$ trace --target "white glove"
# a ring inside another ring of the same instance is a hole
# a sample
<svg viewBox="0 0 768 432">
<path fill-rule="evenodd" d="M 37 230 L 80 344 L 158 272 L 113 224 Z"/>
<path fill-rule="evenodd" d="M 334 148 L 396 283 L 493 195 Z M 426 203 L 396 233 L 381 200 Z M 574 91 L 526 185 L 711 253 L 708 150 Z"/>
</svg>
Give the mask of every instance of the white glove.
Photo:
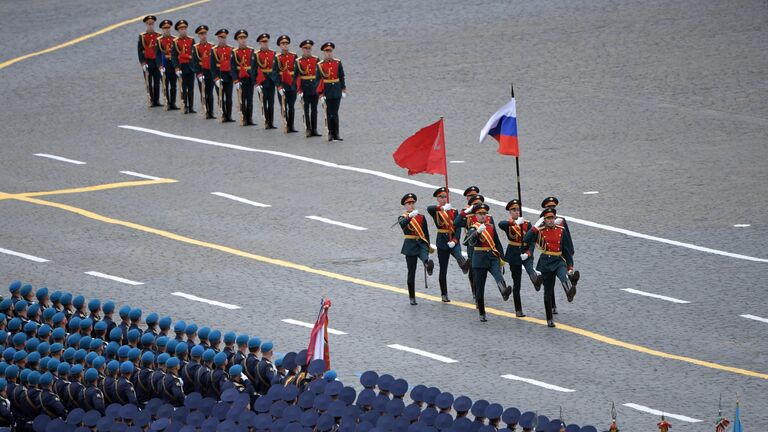
<svg viewBox="0 0 768 432">
<path fill-rule="evenodd" d="M 342 94 L 342 98 L 345 98 L 346 96 L 346 92 L 343 92 Z"/>
<path fill-rule="evenodd" d="M 524 222 L 524 218 L 522 217 L 520 217 L 515 220 L 515 224 L 519 225 L 517 226 L 522 226 Z"/>
<path fill-rule="evenodd" d="M 147 72 L 148 70 L 148 63 L 147 65 L 146 63 L 142 65 L 142 68 L 144 72 Z"/>
<path fill-rule="evenodd" d="M 537 228 L 538 228 L 542 226 L 544 222 L 544 218 L 542 216 L 535 224 L 534 226 Z"/>
<path fill-rule="evenodd" d="M 452 207 L 450 203 L 446 203 L 446 204 L 442 206 L 442 210 L 448 211 L 452 209 Z"/>
<path fill-rule="evenodd" d="M 215 82 L 215 86 L 218 88 L 222 87 L 221 86 L 221 79 L 216 79 Z"/>
<path fill-rule="evenodd" d="M 574 274 L 574 270 L 572 269 L 571 269 L 567 271 L 567 274 L 572 276 Z"/>
<path fill-rule="evenodd" d="M 297 94 L 297 98 L 303 98 L 303 92 L 298 92 Z"/>
<path fill-rule="evenodd" d="M 262 87 L 261 85 L 257 85 L 255 88 L 255 91 L 258 93 L 262 93 Z"/>
<path fill-rule="evenodd" d="M 241 83 L 239 82 L 238 82 L 236 84 L 235 82 L 235 87 L 238 91 L 241 87 Z"/>
<path fill-rule="evenodd" d="M 197 78 L 200 83 L 203 83 L 204 81 L 204 77 L 201 73 L 201 75 L 198 75 Z"/>
<path fill-rule="evenodd" d="M 321 104 L 325 105 L 326 101 L 326 97 L 324 96 L 323 95 L 320 99 Z"/>
<path fill-rule="evenodd" d="M 161 67 L 160 70 L 161 74 L 165 74 L 165 67 Z"/>
<path fill-rule="evenodd" d="M 412 218 L 418 215 L 419 214 L 418 210 L 414 210 L 410 212 L 408 216 L 410 217 L 408 218 Z"/>
<path fill-rule="evenodd" d="M 523 261 L 527 260 L 529 257 L 530 256 L 526 253 L 522 253 L 524 254 L 520 254 L 520 259 Z"/>
<path fill-rule="evenodd" d="M 476 231 L 479 233 L 481 233 L 486 230 L 486 225 L 484 224 L 480 224 L 482 225 L 479 225 Z"/>
<path fill-rule="evenodd" d="M 181 77 L 182 75 L 182 73 L 179 69 L 177 72 L 176 70 L 176 75 L 177 77 Z"/>
<path fill-rule="evenodd" d="M 561 224 L 563 220 L 561 220 L 563 219 L 558 217 L 558 218 L 555 219 L 555 224 L 559 225 L 560 224 Z"/>
<path fill-rule="evenodd" d="M 447 244 L 451 249 L 455 247 L 456 243 L 453 241 L 448 242 Z"/>
<path fill-rule="evenodd" d="M 281 89 L 278 89 L 278 92 L 281 97 L 284 96 L 285 93 L 283 88 L 279 88 Z"/>
</svg>

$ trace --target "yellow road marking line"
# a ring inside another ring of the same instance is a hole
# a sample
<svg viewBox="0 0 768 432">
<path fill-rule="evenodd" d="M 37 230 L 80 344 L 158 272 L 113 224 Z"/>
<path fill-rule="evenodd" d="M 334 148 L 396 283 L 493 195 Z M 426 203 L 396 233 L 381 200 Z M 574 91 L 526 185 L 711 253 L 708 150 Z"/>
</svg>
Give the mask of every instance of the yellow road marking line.
<svg viewBox="0 0 768 432">
<path fill-rule="evenodd" d="M 407 290 L 390 285 L 366 280 L 329 271 L 318 269 L 284 260 L 267 257 L 226 246 L 199 240 L 162 230 L 105 216 L 80 208 L 65 204 L 57 203 L 20 195 L 14 195 L 12 199 L 55 208 L 67 211 L 95 220 L 125 227 L 149 233 L 188 244 L 215 250 L 253 260 L 322 276 L 359 285 L 380 289 L 400 294 L 407 295 Z M 595 340 L 610 345 L 654 356 L 683 362 L 712 369 L 768 380 L 768 374 L 720 364 L 665 352 L 626 342 L 594 332 L 565 324 L 559 323 L 555 330 L 565 331 Z M 530 317 L 517 318 L 513 313 L 493 308 L 486 308 L 486 312 L 490 314 L 520 320 L 539 325 L 546 325 L 546 320 Z M 475 311 L 475 305 L 467 302 L 453 301 L 450 305 Z M 417 297 L 431 301 L 441 303 L 441 297 L 421 293 L 417 293 Z"/>
<path fill-rule="evenodd" d="M 0 69 L 3 69 L 13 64 L 33 57 L 49 53 L 68 47 L 111 31 L 129 24 L 141 22 L 145 15 L 140 16 L 113 24 L 91 33 L 86 34 L 63 43 L 38 51 L 26 54 L 0 63 Z M 158 15 L 169 13 L 201 4 L 209 2 L 211 0 L 200 0 L 185 4 L 158 12 L 153 14 Z"/>
<path fill-rule="evenodd" d="M 62 189 L 49 191 L 29 192 L 14 194 L 0 192 L 0 200 L 13 199 L 20 197 L 33 197 L 66 194 L 82 193 L 89 192 L 115 189 L 119 188 L 172 183 L 178 182 L 178 180 L 163 178 L 165 179 L 151 180 L 144 180 L 119 182 L 82 187 Z"/>
</svg>

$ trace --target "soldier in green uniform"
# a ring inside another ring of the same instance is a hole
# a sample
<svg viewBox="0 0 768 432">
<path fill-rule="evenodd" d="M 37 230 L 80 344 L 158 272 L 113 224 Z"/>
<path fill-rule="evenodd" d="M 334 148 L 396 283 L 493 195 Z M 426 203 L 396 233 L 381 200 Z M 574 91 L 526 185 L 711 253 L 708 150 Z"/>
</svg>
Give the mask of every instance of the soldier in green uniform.
<svg viewBox="0 0 768 432">
<path fill-rule="evenodd" d="M 322 96 L 325 102 L 326 108 L 326 118 L 328 133 L 328 141 L 344 141 L 340 136 L 339 127 L 339 118 L 338 114 L 341 100 L 346 95 L 345 74 L 341 61 L 333 57 L 333 52 L 336 45 L 332 42 L 326 42 L 320 47 L 324 54 L 324 58 L 319 65 L 319 70 L 323 78 L 323 89 Z"/>
<path fill-rule="evenodd" d="M 498 224 L 499 229 L 506 234 L 508 241 L 505 257 L 505 261 L 510 264 L 510 270 L 513 281 L 513 296 L 517 318 L 526 316 L 522 311 L 522 307 L 520 295 L 522 267 L 524 267 L 534 285 L 537 291 L 541 288 L 541 277 L 533 267 L 534 260 L 532 255 L 528 255 L 529 247 L 523 241 L 524 236 L 531 229 L 531 223 L 523 218 L 520 211 L 520 200 L 514 199 L 507 203 L 506 208 L 510 215 L 509 219 L 500 221 Z"/>
<path fill-rule="evenodd" d="M 570 234 L 565 228 L 555 223 L 556 215 L 556 209 L 549 207 L 541 212 L 539 221 L 532 227 L 524 237 L 523 242 L 528 244 L 528 256 L 532 255 L 534 243 L 542 251 L 536 269 L 542 274 L 544 289 L 544 300 L 547 323 L 549 327 L 554 327 L 552 308 L 552 299 L 554 295 L 555 278 L 559 278 L 569 302 L 573 301 L 577 290 L 570 284 L 567 274 L 573 272 L 573 255 L 571 254 L 572 246 Z"/>
<path fill-rule="evenodd" d="M 159 46 L 159 39 L 161 35 L 153 29 L 157 18 L 153 15 L 148 15 L 143 18 L 143 21 L 146 25 L 146 32 L 140 33 L 138 41 L 138 56 L 144 75 L 145 83 L 148 94 L 149 102 L 150 107 L 162 106 L 159 101 L 160 95 L 160 82 L 161 78 L 160 69 L 162 65 L 162 55 Z"/>
<path fill-rule="evenodd" d="M 468 261 L 462 256 L 461 247 L 456 236 L 456 230 L 454 223 L 458 211 L 452 207 L 448 201 L 448 193 L 445 187 L 441 187 L 434 191 L 433 195 L 437 200 L 437 205 L 430 205 L 427 210 L 434 222 L 437 229 L 436 242 L 438 256 L 439 270 L 439 281 L 441 293 L 441 298 L 443 302 L 450 302 L 447 292 L 447 270 L 451 255 L 455 258 L 463 272 L 467 274 L 469 270 Z"/>
<path fill-rule="evenodd" d="M 484 197 L 479 194 L 479 188 L 476 186 L 471 186 L 464 191 L 464 196 L 467 197 L 467 207 L 459 211 L 454 220 L 454 224 L 456 231 L 456 238 L 461 239 L 461 229 L 464 228 L 468 229 L 470 225 L 474 222 L 474 215 L 472 214 L 474 210 L 474 205 L 484 202 Z M 466 243 L 466 236 L 463 243 L 467 246 L 467 260 L 469 268 L 468 275 L 471 290 L 474 300 L 476 297 L 476 292 L 474 278 L 474 272 L 471 265 L 473 247 Z"/>
<path fill-rule="evenodd" d="M 553 196 L 548 196 L 542 201 L 541 206 L 543 210 L 549 207 L 556 209 L 559 204 L 559 200 Z M 561 279 L 561 283 L 564 283 L 566 276 L 570 281 L 571 285 L 575 287 L 580 277 L 580 271 L 574 271 L 569 273 Z M 570 231 L 566 219 L 562 216 L 557 216 L 555 219 L 555 224 L 563 227 L 568 233 L 570 236 Z M 556 300 L 553 292 L 553 296 L 551 300 L 553 314 L 558 314 L 556 304 Z M 575 253 L 575 249 L 572 242 L 568 245 L 566 245 L 570 250 L 572 257 Z"/>
<path fill-rule="evenodd" d="M 269 48 L 270 35 L 267 33 L 262 33 L 257 38 L 260 48 L 256 52 L 256 59 L 260 74 L 257 75 L 256 88 L 255 90 L 259 97 L 262 103 L 262 110 L 264 117 L 265 129 L 276 129 L 273 123 L 274 119 L 274 101 L 275 87 L 278 80 L 278 67 L 276 53 Z"/>
<path fill-rule="evenodd" d="M 297 54 L 290 51 L 289 47 L 291 40 L 289 36 L 285 35 L 280 35 L 276 41 L 281 50 L 277 55 L 279 74 L 277 83 L 278 93 L 278 97 L 281 107 L 281 111 L 284 121 L 286 133 L 293 133 L 298 132 L 294 127 L 295 112 L 294 107 L 297 95 L 296 79 L 295 74 Z"/>
<path fill-rule="evenodd" d="M 303 41 L 299 45 L 302 51 L 302 55 L 296 59 L 296 65 L 295 72 L 297 92 L 302 104 L 305 129 L 305 136 L 308 137 L 322 136 L 317 132 L 317 107 L 319 98 L 318 89 L 320 81 L 319 62 L 319 58 L 311 54 L 314 42 L 308 39 Z"/>
<path fill-rule="evenodd" d="M 417 260 L 421 260 L 425 266 L 427 272 L 430 276 L 433 272 L 434 262 L 429 258 L 430 248 L 429 233 L 426 220 L 415 208 L 415 204 L 417 200 L 416 194 L 408 193 L 402 197 L 401 203 L 404 207 L 405 212 L 398 218 L 398 222 L 404 234 L 404 241 L 400 252 L 406 257 L 407 269 L 407 280 L 410 302 L 411 305 L 417 305 L 415 298 L 415 275 L 417 264 Z"/>
<path fill-rule="evenodd" d="M 511 290 L 504 281 L 501 269 L 504 264 L 502 257 L 504 252 L 503 246 L 500 241 L 492 220 L 487 215 L 489 208 L 487 204 L 483 203 L 476 206 L 473 213 L 475 220 L 468 228 L 467 243 L 473 246 L 472 265 L 475 276 L 476 301 L 480 316 L 480 322 L 486 322 L 485 305 L 484 298 L 485 284 L 488 272 L 493 276 L 504 301 L 508 300 Z"/>
</svg>

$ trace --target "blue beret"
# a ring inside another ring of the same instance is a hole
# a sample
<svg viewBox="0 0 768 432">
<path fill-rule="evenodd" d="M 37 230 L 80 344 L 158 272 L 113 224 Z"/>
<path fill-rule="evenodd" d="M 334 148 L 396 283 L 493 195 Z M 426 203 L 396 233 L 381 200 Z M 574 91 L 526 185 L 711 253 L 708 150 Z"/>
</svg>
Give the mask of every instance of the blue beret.
<svg viewBox="0 0 768 432">
<path fill-rule="evenodd" d="M 94 326 L 94 330 L 97 331 L 106 331 L 108 326 L 107 327 L 107 323 L 104 321 L 98 321 Z"/>
<path fill-rule="evenodd" d="M 1 391 L 5 390 L 7 386 L 7 382 L 5 378 L 0 378 L 0 391 Z"/>
<path fill-rule="evenodd" d="M 94 338 L 96 339 L 92 339 L 90 343 L 90 348 L 91 350 L 95 350 L 100 347 L 103 346 L 104 342 L 103 340 L 99 338 Z"/>
<path fill-rule="evenodd" d="M 64 352 L 62 355 L 65 361 L 68 361 L 73 359 L 76 351 L 73 347 L 68 347 Z"/>
<path fill-rule="evenodd" d="M 21 327 L 22 323 L 21 319 L 19 318 L 13 318 L 8 322 L 7 329 L 11 331 L 16 331 Z"/>
<path fill-rule="evenodd" d="M 118 357 L 121 358 L 127 358 L 131 348 L 125 344 L 118 349 Z"/>
<path fill-rule="evenodd" d="M 25 349 L 29 352 L 36 351 L 40 343 L 39 339 L 35 337 L 31 337 L 33 338 L 28 339 L 25 344 Z"/>
<path fill-rule="evenodd" d="M 208 339 L 211 344 L 215 344 L 219 342 L 221 339 L 221 332 L 217 330 L 214 330 L 209 333 Z"/>
<path fill-rule="evenodd" d="M 83 336 L 80 340 L 78 346 L 83 349 L 90 349 L 90 343 L 92 339 L 90 336 Z"/>
<path fill-rule="evenodd" d="M 46 287 L 41 287 L 36 290 L 36 298 L 41 301 L 47 296 L 49 295 L 49 289 Z"/>
<path fill-rule="evenodd" d="M 121 307 L 118 312 L 120 317 L 124 319 L 128 318 L 130 314 L 131 310 L 130 306 L 125 305 Z"/>
<path fill-rule="evenodd" d="M 159 364 L 164 365 L 171 356 L 167 353 L 162 353 L 157 357 L 158 363 Z"/>
<path fill-rule="evenodd" d="M 51 320 L 57 312 L 55 308 L 51 307 L 47 307 L 43 312 L 43 318 L 46 320 Z"/>
<path fill-rule="evenodd" d="M 9 310 L 13 303 L 12 299 L 8 298 L 1 301 L 0 302 L 0 311 L 5 311 Z"/>
<path fill-rule="evenodd" d="M 167 344 L 166 347 L 166 352 L 173 354 L 175 351 L 176 346 L 180 343 L 175 339 L 169 339 Z M 187 345 L 186 344 L 186 343 L 182 341 L 181 344 Z"/>
<path fill-rule="evenodd" d="M 14 355 L 16 351 L 14 348 L 11 347 L 7 348 L 3 351 L 3 359 L 8 362 L 12 361 Z"/>
<path fill-rule="evenodd" d="M 37 350 L 41 355 L 47 355 L 50 351 L 50 346 L 47 342 L 43 342 L 38 345 Z"/>
<path fill-rule="evenodd" d="M 115 304 L 112 300 L 105 302 L 102 307 L 102 311 L 107 314 L 111 313 L 113 312 L 115 308 Z"/>
<path fill-rule="evenodd" d="M 86 354 L 85 361 L 87 365 L 92 365 L 93 360 L 99 355 L 95 352 L 91 351 Z"/>
<path fill-rule="evenodd" d="M 70 293 L 63 293 L 60 300 L 61 304 L 65 306 L 69 305 L 72 301 L 72 294 Z"/>
<path fill-rule="evenodd" d="M 60 301 L 61 297 L 63 293 L 59 290 L 57 290 L 50 294 L 50 300 L 55 303 Z"/>
<path fill-rule="evenodd" d="M 171 368 L 179 366 L 180 362 L 178 358 L 174 357 L 170 357 L 166 362 L 166 367 Z"/>
<path fill-rule="evenodd" d="M 160 328 L 164 330 L 170 329 L 172 323 L 172 319 L 170 317 L 166 316 L 161 318 L 160 318 L 158 323 Z"/>
<path fill-rule="evenodd" d="M 85 318 L 80 321 L 80 326 L 79 324 L 80 329 L 86 329 L 90 328 L 93 324 L 93 320 L 90 318 Z"/>
<path fill-rule="evenodd" d="M 29 384 L 33 385 L 37 385 L 39 382 L 41 375 L 38 371 L 32 371 L 28 376 L 28 380 Z"/>
<path fill-rule="evenodd" d="M 12 293 L 18 292 L 21 287 L 21 282 L 17 280 L 14 280 L 9 286 L 9 291 Z"/>
<path fill-rule="evenodd" d="M 129 351 L 128 355 L 128 359 L 131 361 L 138 360 L 141 353 L 141 350 L 138 348 L 133 348 Z"/>
<path fill-rule="evenodd" d="M 196 345 L 192 348 L 191 352 L 191 356 L 195 358 L 203 357 L 202 356 L 205 350 L 203 346 L 201 345 Z"/>
<path fill-rule="evenodd" d="M 70 367 L 69 363 L 64 362 L 60 362 L 57 368 L 57 372 L 61 378 L 68 376 L 70 369 Z"/>
<path fill-rule="evenodd" d="M 141 317 L 142 313 L 141 309 L 137 308 L 131 309 L 131 310 L 129 314 L 129 318 L 133 321 L 138 321 Z"/>
<path fill-rule="evenodd" d="M 6 322 L 8 321 L 7 318 L 6 314 L 2 313 L 0 313 L 0 322 Z"/>
<path fill-rule="evenodd" d="M 223 339 L 224 343 L 227 344 L 235 343 L 237 336 L 235 332 L 230 331 L 224 334 Z"/>
<path fill-rule="evenodd" d="M 121 329 L 119 327 L 115 327 L 110 331 L 109 335 L 109 339 L 112 341 L 118 341 L 122 338 L 123 334 Z"/>
<path fill-rule="evenodd" d="M 66 335 L 66 331 L 64 328 L 58 327 L 52 330 L 51 336 L 53 340 L 62 340 L 64 339 Z"/>
<path fill-rule="evenodd" d="M 176 322 L 174 326 L 174 332 L 179 333 L 184 332 L 186 328 L 186 323 L 182 320 L 177 322 Z"/>
<path fill-rule="evenodd" d="M 261 342 L 259 338 L 257 337 L 253 337 L 248 340 L 248 348 L 251 349 L 259 348 L 261 346 Z"/>
<path fill-rule="evenodd" d="M 282 357 L 277 357 L 274 361 L 274 365 L 279 368 L 281 368 L 283 365 L 283 361 L 284 357 L 280 356 Z"/>
<path fill-rule="evenodd" d="M 92 360 L 92 367 L 98 370 L 102 368 L 106 362 L 106 359 L 102 356 L 98 356 Z"/>
<path fill-rule="evenodd" d="M 49 335 L 51 332 L 51 328 L 48 324 L 43 324 L 38 330 L 37 332 L 38 336 L 44 337 L 45 336 Z"/>
<path fill-rule="evenodd" d="M 19 367 L 16 365 L 11 365 L 6 368 L 5 373 L 6 377 L 10 378 L 14 378 L 18 377 L 19 371 Z"/>
<path fill-rule="evenodd" d="M 75 351 L 74 358 L 75 362 L 80 362 L 84 360 L 87 354 L 87 351 L 83 349 L 77 349 L 79 350 Z"/>
<path fill-rule="evenodd" d="M 28 306 L 28 315 L 31 319 L 32 318 L 36 317 L 39 311 L 40 306 L 36 303 L 34 303 Z"/>
<path fill-rule="evenodd" d="M 88 310 L 92 312 L 98 311 L 100 309 L 101 305 L 101 301 L 97 299 L 93 299 L 88 302 Z"/>
<path fill-rule="evenodd" d="M 141 337 L 141 344 L 144 345 L 151 345 L 154 341 L 154 335 L 151 333 L 144 333 Z"/>
<path fill-rule="evenodd" d="M 27 339 L 26 335 L 23 333 L 17 333 L 12 337 L 12 341 L 15 346 L 22 345 L 24 345 Z"/>
<path fill-rule="evenodd" d="M 236 365 L 232 365 L 229 369 L 229 376 L 231 377 L 236 376 L 240 376 L 242 373 L 242 366 L 240 365 L 234 364 Z"/>
<path fill-rule="evenodd" d="M 53 323 L 57 325 L 64 321 L 65 317 L 65 315 L 63 312 L 59 312 L 55 314 L 52 319 Z"/>
<path fill-rule="evenodd" d="M 49 371 L 54 372 L 58 369 L 59 364 L 61 363 L 58 359 L 54 358 L 49 358 L 47 362 L 46 367 Z"/>
<path fill-rule="evenodd" d="M 51 354 L 55 354 L 61 352 L 63 349 L 63 345 L 60 343 L 56 342 L 56 343 L 51 344 L 50 348 L 50 352 Z"/>
<path fill-rule="evenodd" d="M 74 331 L 79 330 L 80 318 L 78 317 L 73 317 L 69 320 L 68 325 L 69 329 Z"/>
<path fill-rule="evenodd" d="M 273 342 L 271 341 L 266 341 L 268 342 L 264 342 L 260 347 L 261 351 L 264 353 L 268 352 L 273 350 L 274 346 Z"/>
<path fill-rule="evenodd" d="M 152 364 L 154 361 L 154 355 L 152 352 L 146 351 L 141 357 L 141 362 L 144 364 Z"/>
<path fill-rule="evenodd" d="M 31 364 L 36 364 L 40 361 L 41 357 L 39 353 L 36 351 L 29 353 L 26 358 L 28 363 Z"/>
<path fill-rule="evenodd" d="M 211 330 L 209 327 L 204 327 L 206 326 L 202 327 L 201 327 L 198 332 L 198 337 L 201 339 L 207 339 Z"/>
<path fill-rule="evenodd" d="M 0 362 L 0 376 L 4 376 L 6 370 L 8 366 L 8 363 L 4 361 Z"/>
<path fill-rule="evenodd" d="M 133 372 L 134 370 L 134 366 L 132 362 L 128 361 L 125 361 L 121 363 L 120 368 L 120 372 L 123 374 L 129 374 Z"/>
<path fill-rule="evenodd" d="M 249 336 L 246 334 L 241 334 L 237 336 L 235 341 L 238 346 L 244 346 L 248 344 Z"/>
<path fill-rule="evenodd" d="M 24 284 L 20 289 L 20 294 L 25 297 L 31 292 L 33 288 L 32 285 L 28 284 Z"/>
<path fill-rule="evenodd" d="M 336 380 L 337 376 L 337 373 L 333 370 L 327 370 L 322 378 L 330 382 Z"/>
<path fill-rule="evenodd" d="M 210 349 L 206 349 L 204 353 L 203 354 L 203 360 L 204 362 L 208 362 L 213 361 L 215 354 L 216 354 L 214 350 Z"/>
<path fill-rule="evenodd" d="M 38 326 L 36 322 L 32 321 L 28 321 L 24 326 L 23 332 L 24 330 L 25 334 L 27 332 L 31 332 L 36 331 Z"/>
<path fill-rule="evenodd" d="M 28 382 L 27 381 L 29 374 L 33 371 L 30 369 L 22 369 L 19 375 L 20 380 L 21 380 L 22 383 Z"/>
<path fill-rule="evenodd" d="M 78 295 L 73 298 L 72 302 L 73 306 L 77 309 L 79 309 L 85 304 L 85 300 L 84 296 L 80 295 Z"/>
<path fill-rule="evenodd" d="M 121 345 L 114 341 L 111 342 L 110 341 L 106 348 L 106 354 L 110 357 L 114 357 L 117 353 Z"/>
<path fill-rule="evenodd" d="M 187 353 L 188 349 L 188 345 L 185 343 L 178 343 L 175 347 L 174 351 L 177 356 Z"/>
<path fill-rule="evenodd" d="M 224 352 L 220 352 L 215 355 L 213 360 L 215 365 L 218 366 L 224 365 L 224 364 L 227 360 L 227 354 Z"/>
<path fill-rule="evenodd" d="M 188 335 L 192 335 L 196 333 L 198 329 L 198 326 L 194 323 L 190 323 L 192 324 L 187 325 L 185 329 L 185 333 Z"/>
<path fill-rule="evenodd" d="M 127 336 L 129 342 L 133 342 L 138 341 L 141 335 L 141 332 L 137 329 L 133 329 L 128 331 Z"/>
<path fill-rule="evenodd" d="M 111 360 L 111 361 L 107 363 L 107 369 L 109 373 L 114 373 L 119 369 L 120 365 L 120 363 L 116 360 Z"/>
<path fill-rule="evenodd" d="M 27 301 L 23 300 L 18 300 L 14 306 L 15 310 L 20 312 L 26 310 L 26 309 L 28 305 Z"/>
<path fill-rule="evenodd" d="M 89 383 L 98 380 L 99 376 L 98 371 L 94 368 L 89 368 L 86 372 L 84 377 L 84 381 Z"/>
<path fill-rule="evenodd" d="M 148 324 L 156 324 L 159 319 L 159 317 L 157 313 L 151 312 L 153 313 L 148 314 L 146 318 L 145 319 L 145 323 Z"/>
<path fill-rule="evenodd" d="M 164 336 L 159 336 L 155 341 L 156 346 L 160 347 L 164 347 L 167 345 L 168 341 L 168 337 Z"/>
</svg>

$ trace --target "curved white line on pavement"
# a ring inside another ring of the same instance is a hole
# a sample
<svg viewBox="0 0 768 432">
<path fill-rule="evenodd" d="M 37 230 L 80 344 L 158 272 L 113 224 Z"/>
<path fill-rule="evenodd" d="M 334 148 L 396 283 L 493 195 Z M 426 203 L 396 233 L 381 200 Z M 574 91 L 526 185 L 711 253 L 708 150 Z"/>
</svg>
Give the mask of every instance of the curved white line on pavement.
<svg viewBox="0 0 768 432">
<path fill-rule="evenodd" d="M 749 314 L 742 314 L 744 315 L 740 315 L 740 317 L 757 321 L 768 323 L 768 319 L 753 315 Z"/>
<path fill-rule="evenodd" d="M 266 208 L 271 207 L 271 205 L 257 202 L 233 195 L 221 192 L 212 192 L 211 194 L 243 203 L 257 207 Z"/>
<path fill-rule="evenodd" d="M 120 171 L 120 173 L 136 177 L 141 178 L 152 180 L 162 180 L 162 178 L 144 174 L 136 172 L 130 171 Z"/>
<path fill-rule="evenodd" d="M 688 304 L 692 302 L 683 300 L 657 294 L 647 292 L 630 288 L 626 288 L 621 290 L 623 291 L 639 295 L 648 297 L 655 298 L 671 302 L 681 304 Z"/>
<path fill-rule="evenodd" d="M 153 134 L 158 136 L 208 145 L 218 147 L 257 153 L 268 154 L 302 161 L 327 167 L 367 174 L 428 189 L 435 189 L 439 186 L 374 170 L 349 166 L 283 152 L 259 149 L 174 134 L 151 129 L 127 125 L 119 125 L 120 128 Z M 738 259 L 750 261 L 768 263 L 768 259 L 756 257 L 719 250 L 655 236 L 644 234 L 626 229 L 611 226 L 566 215 L 562 215 L 570 222 L 618 233 L 629 236 L 718 255 Z M 507 203 L 486 197 L 485 202 L 505 207 Z M 538 215 L 541 210 L 523 207 L 524 211 Z M 450 188 L 451 192 L 463 194 L 464 189 Z"/>
<path fill-rule="evenodd" d="M 107 279 L 126 284 L 135 286 L 144 285 L 144 283 L 123 278 L 95 271 L 89 271 L 84 273 L 86 274 L 105 279 Z"/>
<path fill-rule="evenodd" d="M 203 298 L 193 295 L 181 292 L 172 292 L 171 295 L 179 296 L 190 300 L 195 301 L 201 302 L 221 307 L 232 310 L 241 309 L 241 307 L 236 305 L 229 304 L 213 300 Z"/>
<path fill-rule="evenodd" d="M 422 350 L 401 345 L 397 344 L 391 344 L 386 346 L 393 349 L 394 349 L 411 353 L 415 354 L 436 360 L 445 363 L 457 363 L 458 361 L 454 359 Z"/>
<path fill-rule="evenodd" d="M 315 215 L 305 216 L 305 218 L 322 222 L 333 225 L 344 227 L 350 229 L 361 231 L 363 230 L 367 230 L 367 228 L 354 225 L 343 222 L 333 220 Z"/>
<path fill-rule="evenodd" d="M 577 390 L 562 387 L 540 381 L 528 378 L 526 378 L 510 374 L 505 375 L 500 376 L 506 379 L 524 382 L 533 385 L 552 390 L 560 392 L 574 392 Z"/>
<path fill-rule="evenodd" d="M 641 405 L 633 403 L 625 403 L 624 406 L 640 411 L 652 414 L 658 416 L 664 415 L 667 418 L 677 419 L 678 420 L 691 423 L 695 423 L 702 422 L 702 420 L 697 419 L 682 415 L 672 414 L 662 411 L 651 408 Z"/>
<path fill-rule="evenodd" d="M 3 248 L 0 248 L 0 253 L 1 253 L 18 257 L 36 262 L 41 263 L 48 262 L 49 260 L 35 256 L 15 251 Z"/>
<path fill-rule="evenodd" d="M 87 163 L 82 161 L 67 158 L 50 154 L 40 153 L 36 153 L 35 156 L 37 156 L 69 163 L 79 165 L 83 165 Z"/>
</svg>

